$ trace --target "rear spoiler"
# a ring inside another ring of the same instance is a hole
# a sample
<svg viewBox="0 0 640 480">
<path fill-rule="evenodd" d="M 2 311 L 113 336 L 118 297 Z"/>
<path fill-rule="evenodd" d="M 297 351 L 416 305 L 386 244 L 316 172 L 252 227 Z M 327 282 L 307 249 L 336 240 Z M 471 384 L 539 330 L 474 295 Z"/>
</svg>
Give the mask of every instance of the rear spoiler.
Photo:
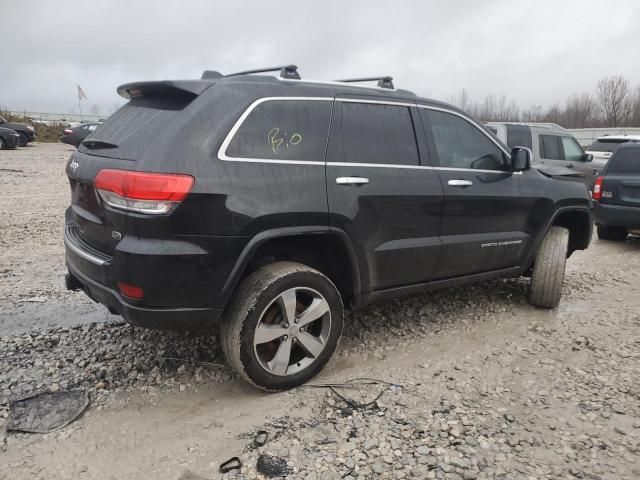
<svg viewBox="0 0 640 480">
<path fill-rule="evenodd" d="M 162 95 L 184 95 L 196 97 L 202 93 L 214 83 L 209 80 L 177 80 L 175 81 L 150 81 L 129 83 L 122 85 L 117 88 L 117 92 L 122 98 L 129 99 L 143 96 Z"/>
</svg>

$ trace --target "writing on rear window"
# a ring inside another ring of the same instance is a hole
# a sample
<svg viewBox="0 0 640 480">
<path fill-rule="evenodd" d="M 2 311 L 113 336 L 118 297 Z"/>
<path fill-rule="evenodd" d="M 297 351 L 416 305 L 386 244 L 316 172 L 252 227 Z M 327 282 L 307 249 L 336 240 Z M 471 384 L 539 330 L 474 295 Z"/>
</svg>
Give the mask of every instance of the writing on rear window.
<svg viewBox="0 0 640 480">
<path fill-rule="evenodd" d="M 268 141 L 274 154 L 278 154 L 278 150 L 283 144 L 285 148 L 289 148 L 291 146 L 296 146 L 302 142 L 303 138 L 301 133 L 296 132 L 289 134 L 285 131 L 281 136 L 280 132 L 280 128 L 276 127 L 270 130 L 267 136 Z"/>
<path fill-rule="evenodd" d="M 331 99 L 324 101 L 276 99 L 262 102 L 254 108 L 235 134 L 226 151 L 229 157 L 235 158 L 323 162 L 325 155 L 332 105 Z"/>
</svg>

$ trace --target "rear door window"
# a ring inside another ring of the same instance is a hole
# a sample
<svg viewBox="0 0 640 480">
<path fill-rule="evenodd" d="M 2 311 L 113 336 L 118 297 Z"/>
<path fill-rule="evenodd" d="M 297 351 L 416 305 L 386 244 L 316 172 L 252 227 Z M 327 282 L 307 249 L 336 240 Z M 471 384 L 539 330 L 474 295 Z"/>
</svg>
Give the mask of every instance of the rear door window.
<svg viewBox="0 0 640 480">
<path fill-rule="evenodd" d="M 564 153 L 564 159 L 568 161 L 584 161 L 584 153 L 582 149 L 574 138 L 569 136 L 561 136 L 561 141 Z"/>
<path fill-rule="evenodd" d="M 640 148 L 624 148 L 619 150 L 610 162 L 610 164 L 607 170 L 607 174 L 633 174 L 640 175 Z"/>
<path fill-rule="evenodd" d="M 530 127 L 523 125 L 507 125 L 507 145 L 512 148 L 518 146 L 532 148 L 532 136 Z"/>
<path fill-rule="evenodd" d="M 314 100 L 289 100 L 279 99 L 266 101 L 259 104 L 252 110 L 233 137 L 226 150 L 227 156 L 235 158 L 307 161 L 324 162 L 332 105 L 332 98 L 326 101 Z"/>
<path fill-rule="evenodd" d="M 539 142 L 540 152 L 541 158 L 555 160 L 562 160 L 562 152 L 560 144 L 559 137 L 554 135 L 539 135 Z"/>
<path fill-rule="evenodd" d="M 470 169 L 503 170 L 505 166 L 505 157 L 502 151 L 485 133 L 465 119 L 453 114 L 433 110 L 421 109 L 421 114 L 427 116 L 427 121 L 430 125 L 438 157 L 440 167 Z"/>
<path fill-rule="evenodd" d="M 403 106 L 338 101 L 335 106 L 340 109 L 337 130 L 341 135 L 335 135 L 337 161 L 342 162 L 403 165 L 419 165 L 419 158 L 417 144 L 413 123 L 409 107 Z"/>
</svg>

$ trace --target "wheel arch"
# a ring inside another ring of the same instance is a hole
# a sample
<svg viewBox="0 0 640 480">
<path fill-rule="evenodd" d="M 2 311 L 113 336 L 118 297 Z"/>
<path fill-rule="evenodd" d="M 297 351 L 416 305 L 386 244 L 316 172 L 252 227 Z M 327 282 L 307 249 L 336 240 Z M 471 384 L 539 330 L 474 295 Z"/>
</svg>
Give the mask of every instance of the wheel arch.
<svg viewBox="0 0 640 480">
<path fill-rule="evenodd" d="M 575 250 L 582 250 L 587 248 L 591 241 L 593 226 L 593 218 L 591 210 L 587 207 L 572 206 L 562 207 L 557 209 L 536 238 L 533 247 L 525 264 L 527 270 L 531 267 L 542 242 L 547 233 L 552 226 L 560 226 L 569 229 L 569 245 L 567 254 L 568 258 Z"/>
<path fill-rule="evenodd" d="M 346 306 L 356 305 L 360 301 L 362 280 L 361 273 L 354 248 L 347 234 L 341 230 L 335 229 L 328 230 L 326 226 L 287 227 L 264 231 L 252 238 L 242 251 L 223 287 L 222 296 L 226 304 L 242 280 L 261 266 L 278 261 L 287 260 L 302 263 L 318 270 L 324 274 L 336 285 Z"/>
</svg>

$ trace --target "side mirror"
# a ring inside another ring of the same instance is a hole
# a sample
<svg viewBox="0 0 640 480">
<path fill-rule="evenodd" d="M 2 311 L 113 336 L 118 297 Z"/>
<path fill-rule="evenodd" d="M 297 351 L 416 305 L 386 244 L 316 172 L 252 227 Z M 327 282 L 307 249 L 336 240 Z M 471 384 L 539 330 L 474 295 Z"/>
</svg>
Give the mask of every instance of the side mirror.
<svg viewBox="0 0 640 480">
<path fill-rule="evenodd" d="M 591 154 L 585 154 L 584 157 L 584 162 L 591 162 L 593 159 L 593 155 Z"/>
<path fill-rule="evenodd" d="M 529 170 L 531 166 L 533 154 L 530 148 L 517 146 L 512 149 L 511 154 L 511 167 L 512 171 L 517 172 Z"/>
</svg>

